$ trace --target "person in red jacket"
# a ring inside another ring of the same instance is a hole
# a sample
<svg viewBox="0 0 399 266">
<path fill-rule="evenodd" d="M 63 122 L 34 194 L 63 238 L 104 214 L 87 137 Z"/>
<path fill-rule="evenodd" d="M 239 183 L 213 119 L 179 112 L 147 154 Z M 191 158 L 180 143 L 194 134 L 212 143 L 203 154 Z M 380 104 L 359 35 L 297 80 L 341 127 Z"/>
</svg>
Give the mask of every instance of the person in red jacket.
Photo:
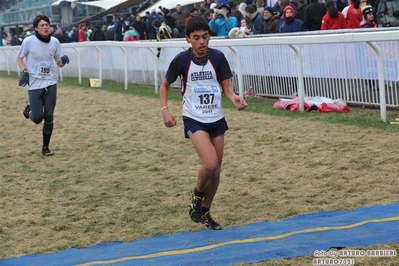
<svg viewBox="0 0 399 266">
<path fill-rule="evenodd" d="M 86 26 L 85 24 L 81 24 L 80 27 L 78 34 L 78 42 L 83 42 L 87 41 L 87 37 Z"/>
<path fill-rule="evenodd" d="M 184 18 L 184 25 L 186 25 L 188 21 L 189 20 L 194 17 L 201 17 L 201 16 L 197 8 L 192 8 L 189 15 Z"/>
<path fill-rule="evenodd" d="M 350 2 L 351 4 L 343 10 L 343 14 L 346 19 L 348 29 L 349 28 L 360 28 L 363 18 L 362 11 L 360 5 L 360 0 L 351 0 Z"/>
<path fill-rule="evenodd" d="M 323 16 L 322 21 L 321 30 L 346 29 L 347 27 L 346 21 L 343 14 L 335 7 L 334 2 L 333 0 L 328 0 L 325 2 L 326 10 L 327 8 L 327 13 Z"/>
</svg>

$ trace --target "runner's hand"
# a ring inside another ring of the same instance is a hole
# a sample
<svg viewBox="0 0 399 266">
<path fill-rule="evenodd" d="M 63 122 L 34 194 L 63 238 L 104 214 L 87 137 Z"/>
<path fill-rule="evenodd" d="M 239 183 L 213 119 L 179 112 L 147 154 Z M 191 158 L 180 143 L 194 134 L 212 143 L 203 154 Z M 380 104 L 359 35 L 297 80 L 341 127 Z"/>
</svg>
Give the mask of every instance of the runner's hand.
<svg viewBox="0 0 399 266">
<path fill-rule="evenodd" d="M 69 59 L 67 55 L 63 55 L 61 58 L 62 63 L 65 65 L 65 64 L 69 64 L 70 60 L 69 62 Z"/>
<path fill-rule="evenodd" d="M 23 72 L 22 76 L 18 84 L 20 86 L 26 87 L 24 86 L 29 85 L 29 72 Z"/>
</svg>

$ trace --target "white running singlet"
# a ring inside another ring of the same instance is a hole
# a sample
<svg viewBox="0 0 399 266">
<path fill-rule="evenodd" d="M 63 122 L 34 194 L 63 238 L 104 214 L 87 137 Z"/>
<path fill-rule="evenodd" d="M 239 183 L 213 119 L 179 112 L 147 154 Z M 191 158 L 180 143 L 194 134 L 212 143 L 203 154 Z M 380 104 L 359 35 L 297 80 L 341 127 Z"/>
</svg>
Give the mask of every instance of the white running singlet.
<svg viewBox="0 0 399 266">
<path fill-rule="evenodd" d="M 222 105 L 222 94 L 220 86 L 216 78 L 216 71 L 208 58 L 208 63 L 204 66 L 194 64 L 190 59 L 189 69 L 187 75 L 187 79 L 186 90 L 183 96 L 183 108 L 182 115 L 203 123 L 210 123 L 215 122 L 223 118 L 224 116 Z"/>
</svg>

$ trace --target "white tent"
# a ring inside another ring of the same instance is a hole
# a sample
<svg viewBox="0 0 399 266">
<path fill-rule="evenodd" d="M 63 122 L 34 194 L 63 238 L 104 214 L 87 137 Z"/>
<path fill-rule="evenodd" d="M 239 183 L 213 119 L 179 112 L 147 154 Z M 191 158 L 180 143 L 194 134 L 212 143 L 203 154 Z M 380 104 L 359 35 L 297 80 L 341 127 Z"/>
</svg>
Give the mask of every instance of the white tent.
<svg viewBox="0 0 399 266">
<path fill-rule="evenodd" d="M 79 4 L 94 6 L 104 9 L 104 10 L 95 14 L 78 21 L 78 23 L 84 23 L 88 21 L 90 21 L 99 17 L 109 15 L 107 14 L 116 13 L 125 10 L 133 6 L 139 5 L 139 4 L 143 2 L 143 0 L 99 0 L 101 1 L 81 2 L 76 2 Z"/>
<path fill-rule="evenodd" d="M 148 8 L 139 13 L 140 17 L 141 16 L 145 15 L 145 12 L 148 11 L 151 13 L 152 10 L 155 10 L 159 7 L 157 6 L 161 6 L 164 8 L 171 9 L 175 8 L 177 4 L 181 4 L 179 5 L 183 6 L 198 3 L 202 2 L 204 1 L 198 0 L 162 0 L 158 1 L 154 4 Z"/>
<path fill-rule="evenodd" d="M 100 0 L 98 1 L 82 2 L 78 2 L 78 4 L 88 5 L 90 6 L 94 6 L 102 8 L 106 10 L 110 9 L 123 3 L 129 1 L 127 0 Z"/>
<path fill-rule="evenodd" d="M 78 1 L 76 0 L 58 0 L 54 2 L 50 5 L 55 6 L 57 6 L 62 2 L 64 1 L 73 3 Z"/>
</svg>

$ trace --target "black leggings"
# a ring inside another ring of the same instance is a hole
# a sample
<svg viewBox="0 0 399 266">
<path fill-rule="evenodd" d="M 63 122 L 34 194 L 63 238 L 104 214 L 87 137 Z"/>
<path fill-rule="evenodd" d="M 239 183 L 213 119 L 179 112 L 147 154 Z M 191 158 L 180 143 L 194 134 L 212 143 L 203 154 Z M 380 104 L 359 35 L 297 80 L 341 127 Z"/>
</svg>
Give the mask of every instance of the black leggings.
<svg viewBox="0 0 399 266">
<path fill-rule="evenodd" d="M 57 93 L 57 84 L 55 84 L 42 89 L 28 90 L 31 111 L 30 118 L 34 123 L 39 124 L 43 121 L 47 124 L 52 124 L 53 122 L 54 109 L 55 109 Z"/>
</svg>

